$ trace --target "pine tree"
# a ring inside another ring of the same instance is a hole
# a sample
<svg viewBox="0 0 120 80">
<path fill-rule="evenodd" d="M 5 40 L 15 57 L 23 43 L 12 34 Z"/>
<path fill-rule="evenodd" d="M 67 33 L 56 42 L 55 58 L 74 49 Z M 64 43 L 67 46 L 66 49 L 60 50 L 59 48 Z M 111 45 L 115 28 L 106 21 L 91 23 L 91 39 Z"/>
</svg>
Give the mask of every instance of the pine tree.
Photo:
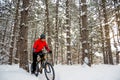
<svg viewBox="0 0 120 80">
<path fill-rule="evenodd" d="M 70 15 L 69 8 L 70 4 L 69 6 L 69 0 L 66 0 L 66 25 L 65 23 L 66 31 L 66 37 L 67 45 L 66 43 L 67 49 L 67 64 L 71 64 L 72 63 L 71 60 L 71 47 L 70 43 L 71 45 L 70 32 Z"/>
<path fill-rule="evenodd" d="M 104 21 L 105 27 L 104 25 L 105 33 L 105 50 L 106 48 L 105 53 L 106 59 L 106 63 L 113 64 L 113 60 L 112 55 L 110 41 L 110 36 L 109 27 L 108 20 L 106 12 L 106 6 L 105 8 L 106 3 L 105 5 L 106 1 L 107 0 L 102 0 L 103 13 Z"/>
<path fill-rule="evenodd" d="M 87 7 L 86 0 L 81 0 L 81 6 L 82 14 L 81 12 L 82 17 L 81 15 L 82 21 L 82 26 L 81 24 L 82 28 L 82 33 L 81 31 L 82 39 L 82 64 L 86 63 L 87 65 L 91 66 L 90 61 L 89 48 L 88 36 L 88 32 L 87 21 Z"/>
<path fill-rule="evenodd" d="M 20 0 L 17 0 L 17 1 L 16 5 L 17 3 L 16 9 L 15 18 L 13 32 L 12 40 L 11 44 L 10 51 L 9 64 L 11 65 L 12 64 L 14 60 L 13 61 L 14 57 L 13 59 L 13 53 L 15 41 L 16 36 L 15 38 L 16 35 L 18 23 L 19 19 L 18 21 L 19 12 L 19 8 Z"/>
<path fill-rule="evenodd" d="M 20 28 L 20 37 L 19 35 L 20 39 L 20 45 L 19 46 L 20 50 L 19 48 L 20 52 L 19 51 L 20 54 L 20 67 L 28 71 L 29 69 L 28 61 L 28 57 L 27 44 L 28 28 L 28 21 L 27 23 L 28 19 L 28 14 L 29 4 L 29 0 L 23 0 L 22 3 L 22 7 L 23 11 L 22 9 L 21 14 Z"/>
<path fill-rule="evenodd" d="M 58 53 L 59 44 L 58 41 L 58 34 L 59 30 L 58 19 L 58 10 L 59 4 L 59 0 L 57 0 L 56 3 L 56 18 L 55 22 L 56 20 L 55 27 L 55 55 L 54 53 L 55 57 L 54 56 L 55 60 L 56 65 L 58 62 L 58 56 L 59 58 Z"/>
<path fill-rule="evenodd" d="M 49 7 L 48 2 L 49 4 L 48 0 L 45 0 L 46 9 L 45 10 L 46 21 L 45 25 L 46 23 L 46 29 L 47 37 L 47 41 L 50 48 L 52 50 L 51 37 L 51 30 L 49 18 Z M 51 55 L 51 62 L 53 65 L 53 55 Z"/>
</svg>

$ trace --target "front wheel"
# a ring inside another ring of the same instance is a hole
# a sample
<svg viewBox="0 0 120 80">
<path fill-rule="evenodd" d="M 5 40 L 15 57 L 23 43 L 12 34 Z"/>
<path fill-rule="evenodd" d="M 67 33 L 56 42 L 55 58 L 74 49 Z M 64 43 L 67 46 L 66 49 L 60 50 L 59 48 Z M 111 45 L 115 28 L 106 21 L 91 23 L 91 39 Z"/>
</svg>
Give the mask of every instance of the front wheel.
<svg viewBox="0 0 120 80">
<path fill-rule="evenodd" d="M 54 80 L 55 78 L 55 74 L 54 69 L 52 65 L 50 63 L 46 62 L 45 64 L 45 68 L 44 69 L 45 75 L 47 79 L 48 80 Z"/>
</svg>

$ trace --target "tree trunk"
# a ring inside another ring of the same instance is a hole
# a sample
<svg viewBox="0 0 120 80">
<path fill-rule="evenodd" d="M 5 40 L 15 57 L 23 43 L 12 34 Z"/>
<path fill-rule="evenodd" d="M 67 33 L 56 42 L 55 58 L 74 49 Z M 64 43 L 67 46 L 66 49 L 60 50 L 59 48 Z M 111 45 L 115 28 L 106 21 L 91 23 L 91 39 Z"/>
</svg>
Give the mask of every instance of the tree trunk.
<svg viewBox="0 0 120 80">
<path fill-rule="evenodd" d="M 13 34 L 12 38 L 10 51 L 9 64 L 12 65 L 13 61 L 13 52 L 15 41 L 16 36 L 15 38 L 16 35 L 16 32 L 18 24 L 18 20 L 19 12 L 19 8 L 20 0 L 17 0 L 17 4 L 15 16 L 14 26 L 13 30 Z"/>
<path fill-rule="evenodd" d="M 6 49 L 5 45 L 6 47 L 5 43 L 5 39 L 7 34 L 6 35 L 8 27 L 8 21 L 9 23 L 8 19 L 6 19 L 5 24 L 6 25 L 4 30 L 3 31 L 2 38 L 1 42 L 2 40 L 1 49 L 2 50 L 0 54 L 2 55 L 0 56 L 6 55 L 5 51 L 3 50 L 6 50 L 5 47 Z M 3 65 L 4 62 L 3 59 L 4 61 L 4 57 L 0 60 L 3 60 L 1 61 Z"/>
<path fill-rule="evenodd" d="M 91 66 L 90 60 L 89 49 L 88 37 L 88 33 L 87 22 L 87 7 L 86 0 L 81 0 L 81 3 L 84 5 L 81 5 L 82 13 L 85 13 L 81 16 L 82 20 L 82 34 L 81 32 L 82 38 L 82 64 L 84 64 L 84 63 L 88 65 L 89 66 Z"/>
<path fill-rule="evenodd" d="M 45 0 L 46 9 L 45 12 L 46 19 L 46 23 L 47 31 L 46 29 L 48 37 L 47 41 L 50 48 L 52 50 L 51 37 L 51 31 L 49 19 L 49 15 L 48 2 L 50 0 Z M 50 58 L 51 56 L 51 63 L 54 64 L 53 61 L 53 55 L 51 54 Z"/>
<path fill-rule="evenodd" d="M 80 48 L 81 44 L 80 46 L 81 38 L 81 31 L 82 33 L 81 29 L 82 31 L 81 27 L 82 29 L 81 24 L 81 0 L 79 0 L 79 41 L 80 41 L 78 45 L 78 51 L 79 49 L 78 54 L 78 65 L 80 62 L 80 54 L 81 50 Z"/>
<path fill-rule="evenodd" d="M 105 41 L 106 39 L 105 43 L 106 55 L 108 58 L 108 62 L 109 64 L 113 64 L 113 60 L 112 55 L 110 41 L 110 37 L 109 32 L 110 34 L 109 30 L 108 19 L 107 20 L 106 7 L 105 6 L 106 0 L 102 0 L 103 14 L 105 26 L 104 25 L 105 33 Z"/>
<path fill-rule="evenodd" d="M 114 0 L 114 8 L 115 8 L 115 18 L 116 18 L 117 28 L 119 30 L 117 31 L 117 41 L 119 46 L 120 45 L 120 10 L 119 9 L 120 9 L 120 5 L 118 5 L 120 1 L 120 0 L 118 1 L 118 0 Z M 116 51 L 117 52 L 117 51 Z M 117 54 L 117 53 L 116 54 Z"/>
<path fill-rule="evenodd" d="M 28 12 L 29 0 L 23 0 L 23 2 L 22 6 L 23 10 L 21 11 L 21 15 L 20 28 L 20 48 L 19 46 L 20 50 L 20 53 L 19 51 L 20 55 L 20 67 L 28 71 L 29 70 L 29 66 L 28 63 L 29 65 L 28 61 L 28 57 L 27 44 L 27 37 L 28 33 L 27 35 L 28 31 L 28 24 L 27 26 L 28 22 L 27 24 L 28 18 Z"/>
<path fill-rule="evenodd" d="M 118 51 L 117 50 L 116 57 L 116 64 L 119 64 L 119 56 L 120 52 Z"/>
<path fill-rule="evenodd" d="M 105 42 L 104 39 L 103 27 L 101 21 L 102 23 L 101 16 L 100 7 L 98 6 L 99 19 L 100 25 L 100 29 L 101 39 L 102 47 L 103 59 L 104 64 L 108 63 L 106 62 L 105 49 L 104 45 L 105 47 L 104 42 Z M 97 5 L 99 5 L 99 4 L 96 0 Z"/>
<path fill-rule="evenodd" d="M 63 39 L 63 35 L 62 37 L 63 31 L 63 26 L 60 24 L 62 24 L 62 20 L 59 20 L 59 25 L 61 28 L 60 32 L 61 36 L 60 45 L 61 51 L 60 49 L 61 55 L 61 63 L 64 64 L 64 52 L 63 48 L 64 44 L 64 41 L 62 41 Z"/>
<path fill-rule="evenodd" d="M 54 56 L 55 60 L 56 65 L 57 64 L 59 60 L 58 59 L 59 55 L 58 57 L 58 50 L 59 46 L 58 39 L 58 30 L 59 30 L 58 26 L 59 28 L 58 23 L 58 10 L 59 4 L 59 0 L 57 0 L 56 3 L 56 19 L 55 32 L 55 53 L 54 51 L 55 55 L 55 58 Z"/>
<path fill-rule="evenodd" d="M 118 28 L 118 31 L 119 33 L 118 34 L 120 38 L 120 4 L 119 6 L 120 0 L 118 1 L 119 0 L 114 0 L 115 13 L 116 20 Z M 120 42 L 119 41 L 119 43 L 120 43 Z"/>
<path fill-rule="evenodd" d="M 115 40 L 115 35 L 114 31 L 112 27 L 109 28 L 111 28 L 112 36 L 114 42 L 114 46 L 116 49 L 116 53 L 115 51 L 116 57 L 116 64 L 119 64 L 119 55 L 118 46 L 116 45 L 118 45 L 116 41 Z"/>
<path fill-rule="evenodd" d="M 70 22 L 69 24 L 70 20 L 69 9 L 69 0 L 66 0 L 66 26 L 65 24 L 66 30 L 66 39 L 67 45 L 66 43 L 67 49 L 67 64 L 72 64 L 71 59 L 71 48 L 70 43 L 71 45 L 70 32 Z"/>
</svg>

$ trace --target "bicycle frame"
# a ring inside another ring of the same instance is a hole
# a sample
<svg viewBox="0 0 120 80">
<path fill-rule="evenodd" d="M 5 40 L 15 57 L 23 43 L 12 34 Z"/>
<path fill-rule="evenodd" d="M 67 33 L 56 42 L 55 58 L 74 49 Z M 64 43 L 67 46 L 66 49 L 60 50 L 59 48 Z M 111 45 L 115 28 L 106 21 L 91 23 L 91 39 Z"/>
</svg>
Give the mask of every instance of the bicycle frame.
<svg viewBox="0 0 120 80">
<path fill-rule="evenodd" d="M 45 61 L 46 63 L 46 54 L 48 53 L 43 53 L 41 54 L 45 54 L 43 58 L 41 58 L 39 54 L 37 57 L 37 64 L 40 63 L 42 68 L 44 68 L 45 63 L 44 65 Z"/>
<path fill-rule="evenodd" d="M 53 66 L 48 62 L 47 63 L 46 56 L 45 54 L 42 58 L 41 56 L 42 56 L 42 54 L 37 56 L 37 63 L 36 63 L 38 66 L 36 66 L 36 70 L 37 68 L 36 72 L 37 70 L 36 76 L 38 76 L 39 72 L 42 73 L 42 69 L 44 69 L 45 77 L 46 75 L 47 80 L 51 80 L 48 78 L 51 78 L 53 80 L 55 79 L 55 74 Z M 51 75 L 52 73 L 52 77 Z M 44 54 L 46 53 L 43 53 Z M 39 65 L 39 64 L 40 64 L 41 65 Z"/>
</svg>

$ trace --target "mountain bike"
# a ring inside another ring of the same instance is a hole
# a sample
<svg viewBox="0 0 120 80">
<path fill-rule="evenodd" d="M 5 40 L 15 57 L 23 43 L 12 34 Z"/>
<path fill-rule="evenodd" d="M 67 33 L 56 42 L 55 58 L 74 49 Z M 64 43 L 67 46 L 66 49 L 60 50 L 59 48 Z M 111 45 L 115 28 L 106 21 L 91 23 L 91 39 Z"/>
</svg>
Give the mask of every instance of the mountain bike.
<svg viewBox="0 0 120 80">
<path fill-rule="evenodd" d="M 46 59 L 46 54 L 48 53 L 40 53 L 39 56 L 37 56 L 36 68 L 35 75 L 38 76 L 40 72 L 42 75 L 42 73 L 44 69 L 44 73 L 47 80 L 54 80 L 55 78 L 55 72 L 53 67 L 51 63 L 49 63 Z M 43 57 L 39 57 L 42 55 L 45 54 L 45 56 Z M 32 68 L 32 65 L 31 66 Z"/>
</svg>

